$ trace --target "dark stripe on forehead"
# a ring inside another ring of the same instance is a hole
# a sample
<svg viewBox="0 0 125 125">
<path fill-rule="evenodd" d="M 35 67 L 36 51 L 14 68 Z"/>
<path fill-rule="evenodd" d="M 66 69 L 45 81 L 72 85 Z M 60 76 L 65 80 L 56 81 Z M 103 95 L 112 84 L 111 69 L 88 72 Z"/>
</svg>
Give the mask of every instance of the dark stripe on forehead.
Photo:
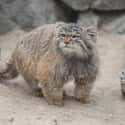
<svg viewBox="0 0 125 125">
<path fill-rule="evenodd" d="M 75 31 L 76 33 L 79 32 L 80 32 L 80 27 L 78 25 L 74 24 L 67 24 L 63 25 L 62 29 L 67 32 L 71 32 Z"/>
</svg>

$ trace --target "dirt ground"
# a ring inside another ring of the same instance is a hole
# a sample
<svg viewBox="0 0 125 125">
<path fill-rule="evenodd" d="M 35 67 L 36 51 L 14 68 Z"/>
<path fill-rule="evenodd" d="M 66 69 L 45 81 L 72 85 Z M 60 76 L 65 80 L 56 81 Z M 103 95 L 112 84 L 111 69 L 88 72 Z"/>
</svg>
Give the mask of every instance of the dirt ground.
<svg viewBox="0 0 125 125">
<path fill-rule="evenodd" d="M 64 107 L 49 106 L 43 98 L 35 97 L 32 96 L 30 91 L 27 85 L 21 77 L 4 83 L 0 83 L 0 125 L 84 125 L 125 125 L 125 99 L 122 98 L 120 89 L 119 76 L 119 72 L 123 70 L 125 66 L 125 36 L 115 35 L 110 35 L 103 33 L 99 33 L 99 36 L 97 45 L 99 50 L 100 60 L 100 73 L 96 82 L 95 81 L 95 86 L 92 92 L 91 98 L 91 102 L 88 104 L 82 104 L 78 102 L 72 98 L 65 99 L 65 103 Z M 16 43 L 25 32 L 19 31 L 14 31 L 0 37 L 0 48 L 2 48 L 1 59 L 6 60 L 11 53 Z"/>
</svg>

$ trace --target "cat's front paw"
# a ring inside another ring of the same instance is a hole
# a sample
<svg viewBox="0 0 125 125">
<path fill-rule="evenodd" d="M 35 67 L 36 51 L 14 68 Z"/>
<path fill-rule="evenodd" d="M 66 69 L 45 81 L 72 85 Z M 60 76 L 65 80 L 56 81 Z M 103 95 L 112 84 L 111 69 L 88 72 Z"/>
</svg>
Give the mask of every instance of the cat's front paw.
<svg viewBox="0 0 125 125">
<path fill-rule="evenodd" d="M 0 60 L 0 73 L 6 72 L 4 71 L 8 68 L 7 67 L 6 63 Z"/>
<path fill-rule="evenodd" d="M 55 105 L 59 107 L 63 107 L 64 106 L 64 102 L 62 101 L 56 100 L 50 99 L 52 100 L 47 100 L 49 106 L 50 105 Z"/>
</svg>

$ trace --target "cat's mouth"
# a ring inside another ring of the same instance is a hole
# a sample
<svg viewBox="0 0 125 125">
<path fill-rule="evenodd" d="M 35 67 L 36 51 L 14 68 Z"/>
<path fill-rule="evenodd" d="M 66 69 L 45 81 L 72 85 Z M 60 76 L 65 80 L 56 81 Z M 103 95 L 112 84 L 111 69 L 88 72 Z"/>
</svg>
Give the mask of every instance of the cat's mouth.
<svg viewBox="0 0 125 125">
<path fill-rule="evenodd" d="M 66 45 L 65 44 L 64 48 L 72 48 L 70 47 Z"/>
<path fill-rule="evenodd" d="M 74 47 L 72 46 L 66 45 L 62 48 L 74 49 Z"/>
</svg>

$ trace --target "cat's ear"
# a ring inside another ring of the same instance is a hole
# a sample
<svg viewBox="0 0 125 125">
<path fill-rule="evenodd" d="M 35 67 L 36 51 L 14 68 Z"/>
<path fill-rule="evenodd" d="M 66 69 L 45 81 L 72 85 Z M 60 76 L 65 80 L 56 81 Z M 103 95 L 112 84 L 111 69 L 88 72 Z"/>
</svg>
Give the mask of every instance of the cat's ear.
<svg viewBox="0 0 125 125">
<path fill-rule="evenodd" d="M 56 22 L 56 27 L 60 27 L 60 26 L 64 25 L 64 22 L 60 21 L 58 22 Z"/>
<path fill-rule="evenodd" d="M 59 21 L 61 22 L 56 22 L 55 25 L 55 33 L 59 33 L 57 32 L 61 29 L 59 28 L 62 28 L 64 24 L 64 22 L 63 22 Z"/>
<path fill-rule="evenodd" d="M 90 26 L 86 28 L 87 34 L 95 43 L 97 40 L 97 28 L 93 26 Z"/>
<path fill-rule="evenodd" d="M 95 36 L 96 38 L 97 34 L 97 28 L 93 26 L 90 26 L 86 28 L 86 30 L 88 34 L 89 35 L 94 37 Z"/>
<path fill-rule="evenodd" d="M 81 25 L 83 34 L 83 36 L 89 38 L 87 39 L 91 39 L 91 41 L 96 42 L 97 40 L 97 28 L 93 26 L 91 26 L 85 27 Z"/>
</svg>

